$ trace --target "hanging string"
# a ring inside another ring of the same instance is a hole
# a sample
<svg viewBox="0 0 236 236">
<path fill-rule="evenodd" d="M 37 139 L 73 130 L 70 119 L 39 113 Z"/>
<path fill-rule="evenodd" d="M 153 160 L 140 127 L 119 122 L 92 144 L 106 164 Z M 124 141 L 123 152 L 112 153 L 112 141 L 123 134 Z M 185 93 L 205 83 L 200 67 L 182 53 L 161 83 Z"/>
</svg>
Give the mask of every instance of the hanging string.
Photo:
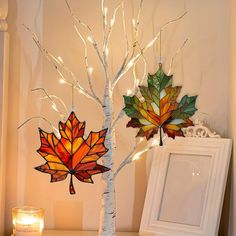
<svg viewBox="0 0 236 236">
<path fill-rule="evenodd" d="M 187 9 L 186 4 L 186 0 L 184 0 L 184 12 L 186 12 L 186 7 Z"/>
<path fill-rule="evenodd" d="M 159 48 L 160 46 L 159 51 L 159 64 L 162 64 L 162 27 L 160 30 L 160 43 Z"/>
<path fill-rule="evenodd" d="M 71 103 L 71 108 L 73 112 L 74 110 L 74 87 L 75 87 L 73 83 L 72 83 L 71 87 L 72 89 L 71 93 L 72 91 L 72 95 L 71 100 L 72 98 Z"/>
</svg>

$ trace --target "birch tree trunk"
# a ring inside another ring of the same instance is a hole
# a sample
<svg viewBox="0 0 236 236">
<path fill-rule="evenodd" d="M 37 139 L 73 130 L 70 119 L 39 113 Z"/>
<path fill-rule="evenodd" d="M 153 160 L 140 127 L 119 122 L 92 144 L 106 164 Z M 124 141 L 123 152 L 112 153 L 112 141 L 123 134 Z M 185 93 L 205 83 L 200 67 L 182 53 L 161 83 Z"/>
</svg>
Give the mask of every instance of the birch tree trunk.
<svg viewBox="0 0 236 236">
<path fill-rule="evenodd" d="M 104 126 L 108 129 L 108 131 L 105 143 L 106 146 L 109 150 L 103 158 L 103 162 L 105 166 L 112 170 L 104 173 L 103 173 L 102 177 L 104 188 L 102 197 L 102 201 L 99 230 L 99 236 L 114 236 L 116 228 L 115 226 L 116 214 L 115 191 L 114 181 L 113 166 L 113 156 L 112 158 L 113 152 L 113 134 L 111 130 L 111 127 L 113 119 L 113 106 L 112 95 L 111 82 L 107 79 L 104 98 L 104 112 L 106 117 Z"/>
</svg>

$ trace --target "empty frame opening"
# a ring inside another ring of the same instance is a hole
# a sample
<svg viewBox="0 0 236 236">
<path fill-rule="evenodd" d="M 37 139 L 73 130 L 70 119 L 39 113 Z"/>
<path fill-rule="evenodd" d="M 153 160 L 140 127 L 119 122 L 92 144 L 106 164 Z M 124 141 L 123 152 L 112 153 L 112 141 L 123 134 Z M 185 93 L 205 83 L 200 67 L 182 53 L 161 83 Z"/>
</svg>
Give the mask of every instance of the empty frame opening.
<svg viewBox="0 0 236 236">
<path fill-rule="evenodd" d="M 162 198 L 160 209 L 158 216 L 158 220 L 161 221 L 190 225 L 195 226 L 200 226 L 204 208 L 207 192 L 207 188 L 209 180 L 209 174 L 211 167 L 211 156 L 203 155 L 181 154 L 172 153 L 169 155 L 169 159 Z"/>
</svg>

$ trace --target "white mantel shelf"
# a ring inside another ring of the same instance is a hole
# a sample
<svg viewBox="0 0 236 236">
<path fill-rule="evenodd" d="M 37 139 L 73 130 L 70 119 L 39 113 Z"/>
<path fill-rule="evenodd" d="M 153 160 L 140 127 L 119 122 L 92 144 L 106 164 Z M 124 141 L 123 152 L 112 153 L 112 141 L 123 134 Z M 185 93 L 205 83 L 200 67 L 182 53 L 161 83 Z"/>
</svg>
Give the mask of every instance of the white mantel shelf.
<svg viewBox="0 0 236 236">
<path fill-rule="evenodd" d="M 94 231 L 61 231 L 49 230 L 45 230 L 43 234 L 43 236 L 97 236 L 98 234 L 98 232 Z M 119 232 L 115 235 L 120 236 L 138 236 L 138 233 L 130 232 Z"/>
</svg>

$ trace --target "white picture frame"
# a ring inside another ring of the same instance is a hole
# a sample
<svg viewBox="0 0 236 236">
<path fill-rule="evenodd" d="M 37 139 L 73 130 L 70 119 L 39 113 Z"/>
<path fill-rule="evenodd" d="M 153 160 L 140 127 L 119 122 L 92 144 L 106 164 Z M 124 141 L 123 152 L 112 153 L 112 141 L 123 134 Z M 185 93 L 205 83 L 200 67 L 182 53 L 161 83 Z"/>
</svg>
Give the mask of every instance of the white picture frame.
<svg viewBox="0 0 236 236">
<path fill-rule="evenodd" d="M 153 157 L 151 172 L 149 178 L 148 186 L 139 234 L 143 236 L 149 235 L 154 236 L 217 236 L 219 225 L 225 190 L 231 154 L 232 144 L 232 140 L 219 138 L 199 138 L 187 137 L 185 138 L 167 139 L 163 147 L 159 147 L 149 153 Z"/>
</svg>

